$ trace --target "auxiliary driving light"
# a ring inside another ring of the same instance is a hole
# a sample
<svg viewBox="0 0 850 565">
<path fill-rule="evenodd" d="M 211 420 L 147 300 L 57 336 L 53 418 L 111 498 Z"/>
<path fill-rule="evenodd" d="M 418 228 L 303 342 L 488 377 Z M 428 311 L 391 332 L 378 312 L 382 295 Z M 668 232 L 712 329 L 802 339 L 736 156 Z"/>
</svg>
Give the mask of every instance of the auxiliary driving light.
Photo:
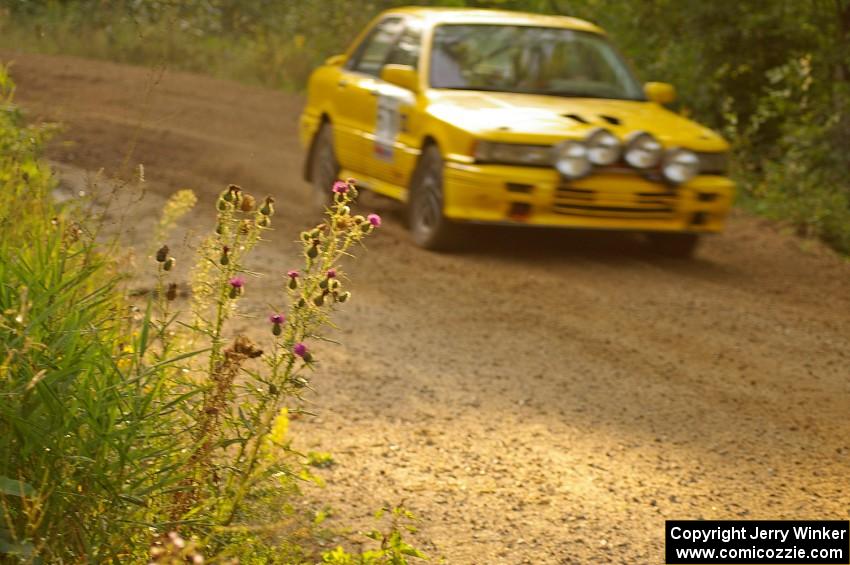
<svg viewBox="0 0 850 565">
<path fill-rule="evenodd" d="M 554 163 L 556 168 L 564 177 L 572 179 L 583 177 L 589 173 L 592 167 L 588 153 L 588 148 L 584 143 L 574 140 L 568 140 L 559 144 L 554 147 Z"/>
<path fill-rule="evenodd" d="M 588 149 L 588 158 L 594 165 L 605 166 L 610 165 L 619 160 L 622 152 L 622 146 L 619 140 L 614 134 L 603 128 L 598 128 L 591 133 L 587 138 L 585 142 Z"/>
<path fill-rule="evenodd" d="M 684 183 L 690 180 L 699 174 L 700 166 L 700 160 L 697 154 L 687 149 L 676 148 L 670 150 L 665 154 L 662 165 L 662 171 L 666 179 L 676 184 Z"/>
<path fill-rule="evenodd" d="M 635 132 L 629 139 L 626 145 L 625 155 L 625 159 L 628 164 L 636 168 L 643 169 L 655 167 L 660 162 L 662 155 L 662 145 L 651 134 L 644 132 Z"/>
</svg>

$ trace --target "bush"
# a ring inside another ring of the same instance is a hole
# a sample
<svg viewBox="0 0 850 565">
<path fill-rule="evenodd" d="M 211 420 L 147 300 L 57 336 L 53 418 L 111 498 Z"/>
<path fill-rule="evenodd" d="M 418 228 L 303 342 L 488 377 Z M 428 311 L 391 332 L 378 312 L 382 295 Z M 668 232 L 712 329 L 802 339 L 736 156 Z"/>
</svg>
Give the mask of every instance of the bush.
<svg viewBox="0 0 850 565">
<path fill-rule="evenodd" d="M 47 562 L 162 562 L 201 550 L 218 557 L 255 555 L 258 562 L 277 554 L 251 527 L 271 498 L 285 501 L 310 474 L 306 471 L 309 458 L 292 451 L 288 434 L 288 413 L 309 383 L 323 329 L 335 309 L 350 299 L 340 261 L 381 223 L 379 217 L 353 214 L 349 206 L 357 191 L 352 183 L 337 182 L 326 221 L 302 233 L 303 265 L 286 276 L 277 307 L 265 313 L 269 343 L 261 348 L 244 336 L 230 335 L 228 321 L 240 314 L 240 300 L 254 285 L 242 262 L 271 227 L 275 204 L 270 197 L 260 201 L 234 184 L 222 192 L 216 205 L 217 229 L 201 246 L 193 279 L 192 311 L 180 312 L 177 285 L 169 279 L 175 260 L 166 244 L 159 247 L 149 263 L 157 276 L 157 288 L 139 309 L 122 292 L 120 272 L 113 257 L 118 247 L 98 241 L 90 219 L 75 206 L 56 207 L 49 196 L 54 183 L 38 154 L 51 128 L 24 126 L 11 101 L 12 84 L 4 69 L 0 72 L 3 100 L 0 124 L 0 220 L 4 234 L 0 246 L 0 394 L 0 555 Z M 164 238 L 171 222 L 194 204 L 193 196 L 182 192 L 169 201 L 158 234 Z"/>
</svg>

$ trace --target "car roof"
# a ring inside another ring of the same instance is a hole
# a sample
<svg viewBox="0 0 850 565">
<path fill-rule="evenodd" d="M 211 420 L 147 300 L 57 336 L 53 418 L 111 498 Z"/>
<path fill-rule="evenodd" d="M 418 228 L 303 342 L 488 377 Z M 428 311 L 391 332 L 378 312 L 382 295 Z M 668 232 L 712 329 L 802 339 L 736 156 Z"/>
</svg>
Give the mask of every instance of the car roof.
<svg viewBox="0 0 850 565">
<path fill-rule="evenodd" d="M 436 25 L 444 23 L 467 24 L 505 24 L 572 29 L 604 34 L 604 30 L 589 22 L 578 18 L 502 10 L 455 8 L 443 8 L 408 6 L 385 11 L 382 15 L 398 14 L 419 17 L 431 25 Z"/>
</svg>

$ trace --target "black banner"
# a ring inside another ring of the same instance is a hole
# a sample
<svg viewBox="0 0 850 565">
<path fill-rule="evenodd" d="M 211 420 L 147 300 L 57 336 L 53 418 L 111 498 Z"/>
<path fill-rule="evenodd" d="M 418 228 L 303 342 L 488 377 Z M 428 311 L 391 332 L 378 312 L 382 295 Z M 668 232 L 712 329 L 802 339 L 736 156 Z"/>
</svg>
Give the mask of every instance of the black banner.
<svg viewBox="0 0 850 565">
<path fill-rule="evenodd" d="M 699 565 L 704 564 L 730 564 L 747 565 L 800 564 L 817 565 L 850 564 L 850 521 L 785 521 L 775 520 L 755 521 L 716 521 L 672 520 L 665 523 L 665 560 L 667 564 Z"/>
</svg>

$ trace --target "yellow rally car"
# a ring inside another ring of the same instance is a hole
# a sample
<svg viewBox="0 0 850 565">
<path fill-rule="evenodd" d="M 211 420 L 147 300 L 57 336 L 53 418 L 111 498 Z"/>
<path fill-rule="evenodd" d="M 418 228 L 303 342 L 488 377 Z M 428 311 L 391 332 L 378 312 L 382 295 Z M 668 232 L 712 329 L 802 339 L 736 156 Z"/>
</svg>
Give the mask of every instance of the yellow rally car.
<svg viewBox="0 0 850 565">
<path fill-rule="evenodd" d="M 369 190 L 407 202 L 413 239 L 421 246 L 434 249 L 447 247 L 460 222 L 499 223 L 644 231 L 668 254 L 689 255 L 703 232 L 719 232 L 733 201 L 734 184 L 725 176 L 728 144 L 717 134 L 662 107 L 676 96 L 672 86 L 661 83 L 641 84 L 599 27 L 579 19 L 501 11 L 413 7 L 385 11 L 360 35 L 345 55 L 332 56 L 310 77 L 307 103 L 300 122 L 300 136 L 308 152 L 304 173 L 322 202 L 336 177 L 354 177 Z"/>
</svg>

